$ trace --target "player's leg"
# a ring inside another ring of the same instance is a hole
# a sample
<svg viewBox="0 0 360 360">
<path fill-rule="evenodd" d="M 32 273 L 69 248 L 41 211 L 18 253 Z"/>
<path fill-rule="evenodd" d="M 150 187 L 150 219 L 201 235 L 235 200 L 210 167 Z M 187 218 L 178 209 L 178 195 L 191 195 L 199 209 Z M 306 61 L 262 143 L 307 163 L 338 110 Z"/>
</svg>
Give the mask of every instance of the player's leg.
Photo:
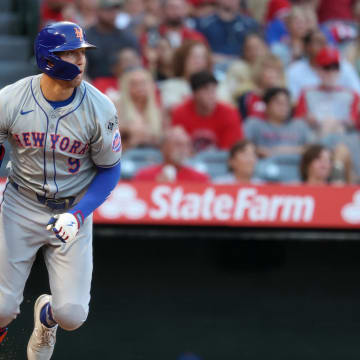
<svg viewBox="0 0 360 360">
<path fill-rule="evenodd" d="M 35 208 L 28 219 L 28 208 L 31 204 L 22 198 L 12 186 L 8 185 L 4 194 L 4 200 L 1 207 L 0 218 L 0 343 L 6 335 L 5 327 L 18 315 L 20 311 L 19 307 L 23 299 L 23 290 L 38 250 L 42 245 L 41 241 L 35 237 L 33 231 L 34 223 L 28 220 L 37 215 Z"/>
<path fill-rule="evenodd" d="M 44 248 L 44 258 L 48 269 L 52 298 L 50 307 L 53 318 L 59 325 L 62 328 L 69 331 L 74 330 L 81 326 L 87 318 L 90 299 L 90 291 L 93 265 L 92 252 L 92 216 L 89 216 L 81 227 L 79 232 L 74 241 L 67 244 L 59 243 L 59 241 L 54 235 L 52 245 Z"/>
<path fill-rule="evenodd" d="M 82 226 L 76 238 L 73 242 L 66 244 L 62 243 L 54 234 L 48 233 L 51 238 L 50 244 L 43 248 L 45 262 L 48 270 L 51 290 L 52 295 L 41 295 L 35 303 L 34 312 L 34 330 L 29 341 L 27 350 L 28 360 L 45 360 L 50 359 L 54 349 L 56 332 L 58 325 L 66 330 L 74 330 L 81 326 L 87 318 L 92 274 L 92 217 L 88 217 Z M 45 337 L 46 341 L 42 341 Z"/>
</svg>

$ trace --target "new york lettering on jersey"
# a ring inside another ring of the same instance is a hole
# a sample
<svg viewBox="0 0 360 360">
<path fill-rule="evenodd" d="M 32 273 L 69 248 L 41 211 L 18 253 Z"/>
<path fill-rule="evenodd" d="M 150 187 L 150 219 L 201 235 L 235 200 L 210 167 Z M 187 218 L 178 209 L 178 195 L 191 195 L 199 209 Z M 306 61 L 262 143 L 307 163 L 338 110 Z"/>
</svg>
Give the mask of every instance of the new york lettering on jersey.
<svg viewBox="0 0 360 360">
<path fill-rule="evenodd" d="M 94 164 L 105 167 L 111 167 L 120 160 L 120 153 L 112 150 L 118 124 L 115 108 L 107 98 L 101 94 L 99 104 L 95 103 L 99 95 L 97 90 L 84 81 L 77 90 L 74 99 L 69 105 L 54 109 L 43 96 L 40 87 L 40 76 L 32 76 L 10 86 L 21 87 L 22 101 L 14 106 L 10 101 L 7 110 L 13 113 L 12 122 L 9 127 L 8 138 L 13 150 L 10 175 L 16 183 L 43 194 L 49 194 L 59 197 L 72 196 L 80 192 L 84 187 L 88 185 L 96 174 Z M 1 92 L 5 103 L 6 96 L 11 96 L 11 91 L 6 89 Z M 77 177 L 68 177 L 71 173 Z M 109 106 L 104 106 L 104 99 Z"/>
</svg>

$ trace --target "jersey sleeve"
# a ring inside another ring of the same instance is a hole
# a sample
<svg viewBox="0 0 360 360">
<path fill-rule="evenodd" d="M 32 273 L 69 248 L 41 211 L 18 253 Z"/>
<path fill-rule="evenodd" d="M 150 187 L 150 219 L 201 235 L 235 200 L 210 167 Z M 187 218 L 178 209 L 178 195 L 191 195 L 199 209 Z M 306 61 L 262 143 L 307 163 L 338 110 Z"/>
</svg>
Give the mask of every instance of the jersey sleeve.
<svg viewBox="0 0 360 360">
<path fill-rule="evenodd" d="M 91 158 L 95 165 L 99 167 L 112 167 L 116 165 L 120 162 L 122 148 L 120 131 L 119 133 L 118 118 L 114 107 L 113 115 L 102 121 L 98 121 L 96 125 L 96 130 L 94 135 L 90 144 Z"/>
</svg>

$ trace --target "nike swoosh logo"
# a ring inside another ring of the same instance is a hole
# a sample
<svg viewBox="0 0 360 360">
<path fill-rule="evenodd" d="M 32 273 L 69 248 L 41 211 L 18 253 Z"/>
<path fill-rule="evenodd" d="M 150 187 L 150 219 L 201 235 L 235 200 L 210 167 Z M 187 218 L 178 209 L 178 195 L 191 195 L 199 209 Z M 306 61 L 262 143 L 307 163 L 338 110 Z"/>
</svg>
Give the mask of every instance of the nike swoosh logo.
<svg viewBox="0 0 360 360">
<path fill-rule="evenodd" d="M 21 110 L 20 113 L 21 115 L 25 115 L 29 113 L 35 111 L 33 110 L 25 111 Z"/>
</svg>

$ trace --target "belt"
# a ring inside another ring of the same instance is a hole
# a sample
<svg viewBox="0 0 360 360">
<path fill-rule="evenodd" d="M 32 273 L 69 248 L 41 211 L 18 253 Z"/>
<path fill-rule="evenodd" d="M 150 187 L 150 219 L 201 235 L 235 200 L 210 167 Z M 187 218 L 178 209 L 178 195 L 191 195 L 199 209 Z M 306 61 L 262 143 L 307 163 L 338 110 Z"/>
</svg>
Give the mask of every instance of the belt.
<svg viewBox="0 0 360 360">
<path fill-rule="evenodd" d="M 29 197 L 43 204 L 53 210 L 66 210 L 70 208 L 74 202 L 75 201 L 75 197 L 62 198 L 62 199 L 47 198 L 36 193 L 36 192 L 18 185 L 18 184 L 14 182 L 10 177 L 9 181 L 17 191 L 28 197 Z"/>
</svg>

